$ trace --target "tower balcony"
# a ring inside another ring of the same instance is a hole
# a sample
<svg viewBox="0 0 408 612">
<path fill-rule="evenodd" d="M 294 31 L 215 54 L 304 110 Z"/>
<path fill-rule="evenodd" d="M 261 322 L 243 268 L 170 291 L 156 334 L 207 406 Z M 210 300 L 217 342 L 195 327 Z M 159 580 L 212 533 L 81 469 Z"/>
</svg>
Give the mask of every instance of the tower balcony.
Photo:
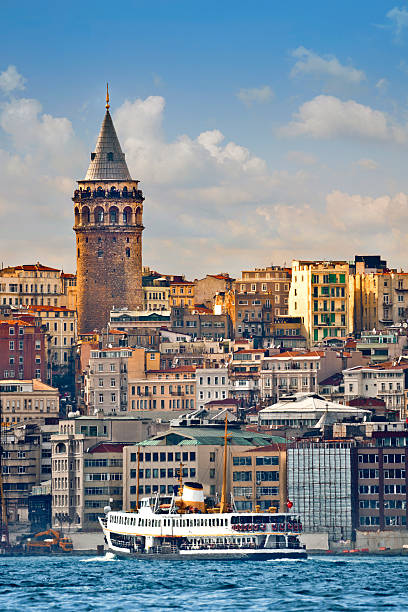
<svg viewBox="0 0 408 612">
<path fill-rule="evenodd" d="M 116 189 L 114 186 L 110 189 L 103 189 L 102 187 L 92 190 L 89 186 L 86 190 L 81 188 L 74 191 L 73 202 L 79 202 L 83 200 L 96 199 L 103 199 L 118 200 L 120 199 L 129 201 L 130 200 L 140 202 L 144 202 L 143 191 L 135 188 L 129 190 L 126 186 L 121 189 Z"/>
<path fill-rule="evenodd" d="M 106 200 L 96 201 L 94 200 L 83 203 L 78 203 L 74 210 L 75 222 L 75 228 L 115 227 L 120 228 L 133 228 L 137 227 L 142 228 L 142 216 L 143 212 L 141 206 L 135 206 L 135 202 L 129 201 L 115 202 L 115 204 L 109 204 Z"/>
</svg>

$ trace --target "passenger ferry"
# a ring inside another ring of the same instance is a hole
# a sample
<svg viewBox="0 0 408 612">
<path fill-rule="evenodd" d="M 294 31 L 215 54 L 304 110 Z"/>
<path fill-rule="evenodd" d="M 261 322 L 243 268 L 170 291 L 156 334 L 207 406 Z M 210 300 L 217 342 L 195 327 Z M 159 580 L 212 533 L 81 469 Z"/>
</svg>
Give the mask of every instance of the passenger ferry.
<svg viewBox="0 0 408 612">
<path fill-rule="evenodd" d="M 300 542 L 299 537 L 302 531 L 302 526 L 299 516 L 294 513 L 277 513 L 275 508 L 270 508 L 268 512 L 261 512 L 258 505 L 255 512 L 240 513 L 234 510 L 234 503 L 229 507 L 226 502 L 226 477 L 227 455 L 226 451 L 227 427 L 226 423 L 224 454 L 223 488 L 219 507 L 209 508 L 205 505 L 202 485 L 198 483 L 180 481 L 178 492 L 171 497 L 162 496 L 146 497 L 137 502 L 138 510 L 134 512 L 112 511 L 108 505 L 105 509 L 105 516 L 99 518 L 108 548 L 118 556 L 130 558 L 181 560 L 186 559 L 245 559 L 266 560 L 280 558 L 301 559 L 308 558 L 305 548 Z"/>
</svg>

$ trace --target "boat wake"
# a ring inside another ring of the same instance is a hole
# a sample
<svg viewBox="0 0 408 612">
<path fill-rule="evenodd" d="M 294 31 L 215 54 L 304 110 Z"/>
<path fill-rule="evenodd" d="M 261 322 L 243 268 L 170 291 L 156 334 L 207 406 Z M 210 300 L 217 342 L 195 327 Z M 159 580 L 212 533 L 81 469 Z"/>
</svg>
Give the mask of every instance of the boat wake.
<svg viewBox="0 0 408 612">
<path fill-rule="evenodd" d="M 114 553 L 110 552 L 106 552 L 106 554 L 102 557 L 98 556 L 87 559 L 83 559 L 82 562 L 88 563 L 89 562 L 106 562 L 117 561 L 118 559 Z"/>
</svg>

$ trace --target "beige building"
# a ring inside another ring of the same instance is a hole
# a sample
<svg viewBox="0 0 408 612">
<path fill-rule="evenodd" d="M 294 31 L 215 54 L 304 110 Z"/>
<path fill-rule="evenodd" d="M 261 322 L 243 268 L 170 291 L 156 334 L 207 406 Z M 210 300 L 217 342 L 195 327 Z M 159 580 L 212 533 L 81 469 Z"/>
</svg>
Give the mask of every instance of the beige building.
<svg viewBox="0 0 408 612">
<path fill-rule="evenodd" d="M 224 449 L 224 426 L 212 426 L 210 427 L 175 427 L 150 439 L 145 440 L 136 446 L 124 448 L 124 490 L 123 505 L 124 509 L 132 509 L 136 507 L 137 466 L 138 460 L 137 456 L 139 448 L 139 492 L 140 496 L 158 493 L 171 495 L 179 483 L 179 471 L 182 470 L 182 480 L 192 480 L 202 483 L 205 497 L 221 496 Z M 230 428 L 229 433 L 227 491 L 229 497 L 231 478 L 231 456 L 236 446 L 242 451 L 269 443 L 271 438 L 257 433 Z"/>
<path fill-rule="evenodd" d="M 235 337 L 256 338 L 262 347 L 262 339 L 270 336 L 270 327 L 276 317 L 288 315 L 288 299 L 291 280 L 291 270 L 277 266 L 252 270 L 242 271 L 241 279 L 236 280 L 234 284 L 235 296 L 235 308 L 234 325 Z"/>
<path fill-rule="evenodd" d="M 195 410 L 196 381 L 195 366 L 183 366 L 168 369 L 146 370 L 144 374 L 138 377 L 129 377 L 129 410 L 164 410 L 168 411 L 181 410 Z"/>
<path fill-rule="evenodd" d="M 293 260 L 292 265 L 292 282 L 289 295 L 289 316 L 302 317 L 310 345 L 323 340 L 328 337 L 344 337 L 353 331 L 353 322 L 350 316 L 348 291 L 349 287 L 349 264 L 344 261 L 305 261 Z"/>
<path fill-rule="evenodd" d="M 274 437 L 274 444 L 247 449 L 236 447 L 231 447 L 231 480 L 230 485 L 237 511 L 256 511 L 256 507 L 260 506 L 261 511 L 267 510 L 271 507 L 275 507 L 277 511 L 286 512 L 287 487 L 286 476 L 286 453 L 285 438 Z"/>
<path fill-rule="evenodd" d="M 75 275 L 61 273 L 60 269 L 44 266 L 38 262 L 34 264 L 7 267 L 0 270 L 0 303 L 4 305 L 23 306 L 35 305 L 58 306 L 64 306 L 75 308 L 75 298 L 73 294 L 73 288 L 75 288 Z"/>
<path fill-rule="evenodd" d="M 170 307 L 170 301 L 169 297 L 170 293 L 170 286 L 164 284 L 168 281 L 161 281 L 158 279 L 152 281 L 152 284 L 147 286 L 143 286 L 143 309 L 146 311 L 169 311 Z"/>
<path fill-rule="evenodd" d="M 131 415 L 124 415 L 115 417 L 81 417 L 59 421 L 59 433 L 52 436 L 52 517 L 53 525 L 58 528 L 70 527 L 81 530 L 98 530 L 97 516 L 112 497 L 114 507 L 122 507 L 122 451 L 126 443 L 134 443 L 156 432 L 152 419 L 144 419 Z"/>
<path fill-rule="evenodd" d="M 367 273 L 356 273 L 350 277 L 350 309 L 355 331 L 360 332 L 364 330 L 382 330 L 393 324 L 408 321 L 408 272 L 383 271 Z"/>
<path fill-rule="evenodd" d="M 47 329 L 48 341 L 47 355 L 48 365 L 54 368 L 67 368 L 72 355 L 73 348 L 77 340 L 77 322 L 76 311 L 64 307 L 44 306 L 31 306 L 29 312 L 35 315 Z"/>
<path fill-rule="evenodd" d="M 59 390 L 48 385 L 37 379 L 27 380 L 19 380 L 7 379 L 0 381 L 0 400 L 2 404 L 2 409 L 3 419 L 6 423 L 15 424 L 37 419 L 43 417 L 59 417 Z"/>
</svg>

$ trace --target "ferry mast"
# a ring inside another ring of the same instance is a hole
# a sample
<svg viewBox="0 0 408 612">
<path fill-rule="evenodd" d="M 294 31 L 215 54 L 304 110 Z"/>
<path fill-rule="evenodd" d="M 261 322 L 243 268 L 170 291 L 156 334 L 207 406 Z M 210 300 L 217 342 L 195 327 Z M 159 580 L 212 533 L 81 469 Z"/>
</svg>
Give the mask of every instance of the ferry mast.
<svg viewBox="0 0 408 612">
<path fill-rule="evenodd" d="M 2 412 L 2 401 L 0 398 L 0 502 L 1 506 L 0 521 L 0 553 L 8 549 L 10 545 L 9 538 L 8 524 L 7 517 L 7 511 L 6 500 L 4 495 L 3 480 L 3 440 L 4 426 Z"/>
</svg>

